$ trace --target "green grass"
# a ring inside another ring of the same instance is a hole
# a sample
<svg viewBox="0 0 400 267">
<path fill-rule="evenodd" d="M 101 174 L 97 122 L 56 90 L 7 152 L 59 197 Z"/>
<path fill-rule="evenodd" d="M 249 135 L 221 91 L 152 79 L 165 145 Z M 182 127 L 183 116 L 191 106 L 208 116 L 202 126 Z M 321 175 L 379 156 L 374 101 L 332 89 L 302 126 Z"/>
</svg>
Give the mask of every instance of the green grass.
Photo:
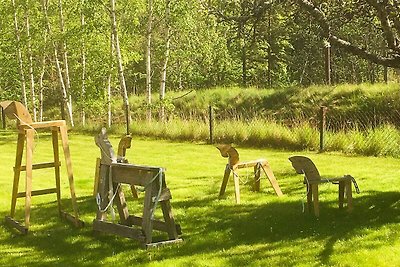
<svg viewBox="0 0 400 267">
<path fill-rule="evenodd" d="M 310 152 L 295 152 L 238 147 L 242 161 L 267 157 L 285 196 L 281 198 L 276 197 L 265 178 L 261 182 L 262 189 L 260 193 L 251 192 L 251 170 L 241 170 L 242 185 L 241 190 L 242 204 L 235 206 L 232 181 L 228 183 L 226 198 L 221 199 L 217 197 L 226 161 L 213 146 L 202 143 L 181 143 L 157 140 L 134 138 L 131 149 L 127 150 L 127 158 L 134 163 L 167 167 L 166 179 L 173 196 L 172 203 L 175 218 L 182 227 L 184 243 L 148 251 L 142 250 L 136 241 L 109 235 L 95 235 L 91 229 L 91 223 L 95 216 L 96 206 L 92 193 L 95 159 L 99 154 L 92 137 L 69 133 L 76 190 L 81 217 L 87 225 L 82 229 L 76 229 L 58 218 L 55 197 L 51 195 L 33 197 L 30 234 L 23 236 L 0 224 L 0 266 L 256 266 L 400 266 L 400 241 L 397 236 L 400 229 L 400 180 L 399 159 L 368 157 L 352 157 L 339 154 L 318 154 Z M 354 211 L 350 214 L 337 208 L 337 185 L 325 185 L 320 187 L 321 215 L 319 219 L 308 213 L 302 213 L 302 200 L 306 194 L 301 175 L 295 174 L 287 158 L 295 154 L 303 154 L 312 158 L 324 176 L 332 177 L 349 173 L 357 179 L 362 194 L 354 194 Z M 9 214 L 12 182 L 12 169 L 15 155 L 16 133 L 1 131 L 0 136 L 0 186 L 2 190 L 0 197 L 0 217 Z M 35 161 L 50 160 L 50 137 L 39 132 L 39 141 L 36 138 Z M 34 172 L 34 188 L 54 186 L 52 171 L 38 171 Z M 67 182 L 64 174 L 62 185 L 65 208 L 70 207 Z M 23 200 L 19 199 L 17 218 L 23 217 Z M 132 201 L 130 208 L 140 211 L 140 205 Z M 119 138 L 111 136 L 111 142 L 116 146 Z"/>
</svg>

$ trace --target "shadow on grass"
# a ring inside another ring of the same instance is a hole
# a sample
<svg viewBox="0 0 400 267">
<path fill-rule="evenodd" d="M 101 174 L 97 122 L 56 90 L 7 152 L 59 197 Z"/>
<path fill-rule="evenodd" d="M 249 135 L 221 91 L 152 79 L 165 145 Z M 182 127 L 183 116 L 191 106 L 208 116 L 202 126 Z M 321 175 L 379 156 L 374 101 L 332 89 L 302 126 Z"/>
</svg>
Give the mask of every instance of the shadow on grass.
<svg viewBox="0 0 400 267">
<path fill-rule="evenodd" d="M 251 250 L 251 257 L 260 258 L 268 256 L 265 246 L 274 251 L 272 256 L 277 257 L 280 264 L 287 265 L 287 258 L 294 258 L 287 246 L 301 246 L 309 242 L 322 242 L 324 248 L 313 250 L 320 263 L 329 265 L 336 243 L 341 240 L 349 240 L 367 229 L 375 231 L 386 225 L 400 223 L 400 192 L 380 192 L 370 191 L 361 196 L 355 196 L 353 213 L 349 214 L 344 210 L 338 210 L 336 203 L 327 201 L 320 204 L 321 217 L 317 219 L 311 214 L 302 214 L 300 202 L 282 198 L 273 198 L 267 203 L 234 205 L 231 200 L 217 200 L 215 195 L 206 195 L 201 198 L 173 199 L 172 205 L 177 214 L 177 222 L 181 224 L 185 244 L 160 249 L 150 253 L 142 250 L 137 241 L 108 235 L 93 235 L 91 221 L 95 217 L 96 207 L 93 197 L 79 198 L 79 208 L 86 225 L 84 229 L 76 229 L 67 223 L 59 222 L 56 203 L 52 202 L 34 207 L 31 214 L 32 232 L 26 236 L 16 234 L 4 234 L 1 243 L 5 246 L 15 250 L 15 256 L 10 256 L 10 252 L 0 252 L 0 255 L 7 253 L 0 263 L 14 265 L 23 264 L 21 256 L 29 257 L 30 266 L 66 266 L 72 262 L 79 266 L 86 266 L 105 262 L 111 258 L 123 258 L 121 262 L 145 263 L 151 260 L 156 261 L 168 258 L 191 257 L 196 254 L 218 254 L 231 249 L 227 260 L 231 266 L 244 266 L 250 262 L 244 256 Z M 377 248 L 388 244 L 386 239 L 380 237 L 379 230 L 369 242 L 357 244 L 357 248 L 353 249 Z M 62 204 L 69 207 L 70 202 L 66 200 Z M 248 246 L 246 250 L 239 249 Z"/>
</svg>

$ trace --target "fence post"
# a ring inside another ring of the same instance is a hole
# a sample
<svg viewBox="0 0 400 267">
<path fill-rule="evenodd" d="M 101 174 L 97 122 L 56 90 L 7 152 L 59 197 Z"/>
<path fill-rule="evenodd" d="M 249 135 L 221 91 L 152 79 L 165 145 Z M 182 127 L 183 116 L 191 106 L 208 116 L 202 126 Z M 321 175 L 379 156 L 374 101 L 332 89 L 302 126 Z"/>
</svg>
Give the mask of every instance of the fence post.
<svg viewBox="0 0 400 267">
<path fill-rule="evenodd" d="M 4 107 L 0 107 L 1 113 L 2 127 L 4 129 L 6 129 L 6 127 L 5 114 L 3 108 Z"/>
<path fill-rule="evenodd" d="M 326 124 L 326 115 L 327 107 L 323 106 L 320 107 L 319 118 L 320 122 L 319 126 L 320 138 L 320 147 L 319 151 L 322 152 L 324 151 L 324 135 Z"/>
<path fill-rule="evenodd" d="M 210 104 L 209 109 L 209 124 L 210 140 L 210 144 L 213 144 L 214 142 L 213 133 L 214 135 L 214 111 L 212 106 Z"/>
</svg>

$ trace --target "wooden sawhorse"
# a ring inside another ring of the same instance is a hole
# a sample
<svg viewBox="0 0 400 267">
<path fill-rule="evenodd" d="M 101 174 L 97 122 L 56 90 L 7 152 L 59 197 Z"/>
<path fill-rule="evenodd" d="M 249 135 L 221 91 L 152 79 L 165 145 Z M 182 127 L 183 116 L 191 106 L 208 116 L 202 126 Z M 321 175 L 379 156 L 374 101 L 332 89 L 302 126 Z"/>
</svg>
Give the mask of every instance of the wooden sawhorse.
<svg viewBox="0 0 400 267">
<path fill-rule="evenodd" d="M 263 159 L 253 160 L 254 161 L 240 162 L 239 159 L 239 154 L 235 148 L 227 144 L 219 145 L 217 147 L 223 157 L 228 157 L 228 163 L 226 166 L 223 179 L 220 190 L 219 195 L 220 199 L 225 193 L 226 188 L 230 175 L 230 173 L 233 172 L 233 176 L 235 191 L 235 199 L 237 204 L 240 204 L 240 183 L 239 179 L 238 170 L 244 168 L 254 168 L 254 179 L 253 190 L 259 192 L 260 190 L 260 180 L 261 170 L 264 172 L 275 192 L 278 196 L 282 196 L 283 194 L 275 177 L 271 169 L 267 160 Z"/>
<path fill-rule="evenodd" d="M 165 183 L 165 168 L 136 165 L 124 163 L 118 163 L 112 147 L 109 141 L 104 128 L 96 138 L 96 145 L 100 147 L 101 154 L 100 173 L 100 177 L 97 197 L 98 209 L 96 218 L 93 222 L 93 230 L 108 233 L 139 240 L 146 248 L 172 243 L 181 242 L 181 230 L 180 225 L 175 223 L 170 202 L 171 194 Z M 142 186 L 145 192 L 144 196 L 143 215 L 142 217 L 135 216 L 129 213 L 125 197 L 120 184 L 126 184 L 131 186 Z M 120 220 L 118 224 L 113 222 L 107 221 L 107 210 L 113 206 L 113 201 L 116 204 Z M 157 230 L 167 232 L 168 236 L 168 240 L 157 242 L 153 242 L 152 230 Z M 154 214 L 158 203 L 161 207 L 164 221 L 154 219 Z M 133 226 L 139 226 L 140 228 L 133 228 Z"/>
<path fill-rule="evenodd" d="M 75 193 L 72 166 L 68 141 L 67 128 L 64 120 L 41 122 L 32 122 L 31 116 L 26 109 L 21 103 L 14 101 L 7 101 L 1 103 L 5 113 L 9 119 L 17 119 L 17 123 L 18 135 L 16 157 L 14 169 L 14 175 L 10 215 L 5 217 L 6 223 L 15 228 L 24 234 L 27 234 L 30 224 L 31 198 L 33 196 L 56 193 L 57 197 L 58 208 L 60 216 L 72 222 L 76 227 L 82 227 L 84 223 L 79 219 Z M 53 154 L 54 162 L 39 163 L 33 164 L 33 159 L 34 137 L 36 130 L 44 128 L 50 128 L 52 135 Z M 61 163 L 59 158 L 58 135 L 60 133 L 65 159 L 68 176 L 69 184 L 74 215 L 69 214 L 63 211 L 61 205 L 60 172 Z M 45 168 L 54 168 L 55 172 L 55 179 L 56 187 L 47 189 L 36 190 L 32 191 L 32 178 L 33 170 Z M 25 197 L 25 224 L 23 225 L 14 219 L 17 199 Z M 25 186 L 25 192 L 18 192 L 20 176 L 21 171 L 26 171 Z M 22 159 L 25 143 L 26 145 L 26 159 L 25 166 L 22 165 Z"/>
</svg>

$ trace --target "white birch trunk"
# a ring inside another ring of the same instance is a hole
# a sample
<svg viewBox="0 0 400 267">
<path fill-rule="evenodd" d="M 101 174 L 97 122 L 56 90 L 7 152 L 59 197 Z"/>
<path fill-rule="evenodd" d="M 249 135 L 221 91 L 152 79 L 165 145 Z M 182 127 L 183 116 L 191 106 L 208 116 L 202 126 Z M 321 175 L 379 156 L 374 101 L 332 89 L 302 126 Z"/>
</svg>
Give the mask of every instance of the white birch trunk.
<svg viewBox="0 0 400 267">
<path fill-rule="evenodd" d="M 165 105 L 164 101 L 166 92 L 166 81 L 167 67 L 169 58 L 170 46 L 170 24 L 169 20 L 170 10 L 170 0 L 166 0 L 166 10 L 165 14 L 166 26 L 166 35 L 165 54 L 164 61 L 161 72 L 160 90 L 159 95 L 160 93 L 160 100 L 161 104 L 160 109 L 160 119 L 163 123 L 165 120 Z"/>
<path fill-rule="evenodd" d="M 69 108 L 68 95 L 66 89 L 63 76 L 62 71 L 58 57 L 58 52 L 57 47 L 54 41 L 52 41 L 52 44 L 54 52 L 55 61 L 57 72 L 59 79 L 62 96 L 62 100 L 65 105 L 67 105 L 68 110 Z M 51 34 L 51 27 L 47 11 L 47 0 L 43 0 L 42 3 L 42 7 L 44 14 L 47 28 L 47 32 L 50 36 Z M 68 112 L 69 117 L 72 127 L 73 123 L 72 112 Z"/>
<path fill-rule="evenodd" d="M 26 83 L 24 73 L 23 61 L 21 49 L 20 34 L 18 25 L 17 10 L 15 3 L 15 0 L 11 0 L 13 8 L 14 16 L 13 15 L 14 21 L 14 26 L 16 41 L 17 57 L 19 65 L 19 69 L 21 84 L 22 98 L 23 104 L 27 107 Z"/>
<path fill-rule="evenodd" d="M 147 121 L 151 121 L 152 116 L 151 109 L 152 96 L 151 95 L 152 90 L 151 77 L 151 41 L 152 29 L 153 11 L 152 0 L 148 0 L 148 16 L 147 29 L 147 33 L 146 40 L 147 38 L 146 51 L 146 96 L 148 106 L 147 115 Z"/>
<path fill-rule="evenodd" d="M 64 78 L 65 80 L 65 89 L 67 97 L 65 98 L 67 107 L 68 114 L 70 119 L 71 126 L 73 127 L 74 125 L 73 117 L 72 102 L 72 97 L 70 91 L 71 88 L 70 85 L 69 69 L 68 65 L 67 46 L 64 38 L 63 36 L 62 47 L 62 53 L 64 69 L 63 72 L 65 76 Z M 60 29 L 62 36 L 65 32 L 64 21 L 62 5 L 62 0 L 58 0 L 59 15 Z"/>
<path fill-rule="evenodd" d="M 29 15 L 29 11 L 30 1 L 28 0 L 26 2 L 25 12 L 26 26 L 26 30 L 28 41 L 28 49 L 29 67 L 30 87 L 31 104 L 31 108 L 33 115 L 33 119 L 36 123 L 37 119 L 36 96 L 35 93 L 35 85 L 33 69 L 33 61 L 31 43 Z"/>
<path fill-rule="evenodd" d="M 81 112 L 82 125 L 85 126 L 86 119 L 85 108 L 86 100 L 85 102 L 86 88 L 86 58 L 85 43 L 85 39 L 83 34 L 81 41 L 82 39 L 81 50 L 81 56 L 82 72 L 81 81 L 82 83 L 81 94 L 82 99 L 84 102 L 82 106 L 82 114 Z M 81 0 L 81 27 L 83 31 L 85 28 L 85 19 L 83 10 L 85 2 L 85 0 Z"/>
<path fill-rule="evenodd" d="M 125 111 L 126 120 L 127 134 L 129 134 L 130 118 L 130 111 L 129 102 L 123 69 L 123 65 L 121 53 L 119 43 L 117 27 L 115 8 L 115 0 L 110 0 L 111 9 L 110 12 L 110 17 L 112 26 L 112 30 L 114 37 L 114 43 L 116 54 L 118 71 L 119 75 L 120 84 L 122 92 Z"/>
<path fill-rule="evenodd" d="M 108 123 L 108 127 L 111 127 L 112 123 L 111 103 L 111 88 L 112 74 L 114 66 L 114 56 L 115 52 L 114 41 L 114 37 L 113 30 L 110 35 L 110 67 L 108 79 L 107 90 L 106 95 L 107 93 L 107 107 Z"/>
</svg>

